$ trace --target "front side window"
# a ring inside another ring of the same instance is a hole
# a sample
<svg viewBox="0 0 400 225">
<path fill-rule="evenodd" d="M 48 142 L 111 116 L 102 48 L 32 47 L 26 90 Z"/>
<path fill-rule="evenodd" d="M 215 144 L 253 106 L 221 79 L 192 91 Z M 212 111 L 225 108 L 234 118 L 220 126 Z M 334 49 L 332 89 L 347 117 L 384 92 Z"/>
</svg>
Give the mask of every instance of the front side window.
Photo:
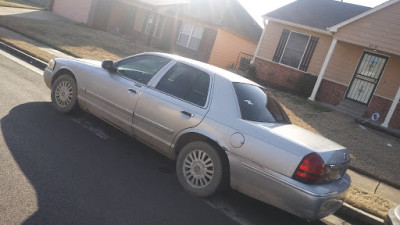
<svg viewBox="0 0 400 225">
<path fill-rule="evenodd" d="M 249 84 L 237 83 L 233 83 L 234 88 L 236 93 L 238 102 L 240 109 L 242 119 L 251 121 L 271 123 L 284 123 L 286 124 L 291 123 L 288 117 L 278 102 L 269 94 L 263 88 Z"/>
<path fill-rule="evenodd" d="M 135 81 L 145 84 L 147 84 L 154 75 L 162 68 L 172 60 L 158 56 L 150 55 L 140 55 L 142 56 L 137 56 L 126 59 L 117 64 L 117 73 L 122 76 Z"/>
<path fill-rule="evenodd" d="M 177 63 L 168 71 L 160 81 L 155 88 L 163 92 L 176 97 L 184 100 L 199 106 L 205 106 L 209 90 L 210 82 L 210 78 L 208 74 L 204 72 L 190 66 L 181 63 Z"/>
<path fill-rule="evenodd" d="M 193 50 L 198 50 L 199 48 L 202 37 L 204 30 L 204 28 L 196 25 L 187 23 L 183 23 L 178 37 L 177 44 Z"/>
</svg>

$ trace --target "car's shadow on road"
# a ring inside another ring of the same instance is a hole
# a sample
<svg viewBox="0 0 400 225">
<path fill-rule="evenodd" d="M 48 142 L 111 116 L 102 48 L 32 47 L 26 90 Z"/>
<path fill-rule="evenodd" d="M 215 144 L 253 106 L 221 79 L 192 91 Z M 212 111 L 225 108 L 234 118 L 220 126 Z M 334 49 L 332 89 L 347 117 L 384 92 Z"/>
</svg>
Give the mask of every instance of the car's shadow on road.
<svg viewBox="0 0 400 225">
<path fill-rule="evenodd" d="M 1 130 L 9 150 L 21 169 L 36 191 L 39 209 L 26 220 L 23 224 L 233 224 L 238 223 L 261 224 L 307 224 L 307 222 L 284 212 L 231 190 L 206 199 L 197 199 L 187 194 L 179 185 L 174 172 L 175 163 L 87 113 L 82 112 L 72 115 L 57 114 L 49 102 L 33 102 L 17 106 L 1 119 Z"/>
</svg>

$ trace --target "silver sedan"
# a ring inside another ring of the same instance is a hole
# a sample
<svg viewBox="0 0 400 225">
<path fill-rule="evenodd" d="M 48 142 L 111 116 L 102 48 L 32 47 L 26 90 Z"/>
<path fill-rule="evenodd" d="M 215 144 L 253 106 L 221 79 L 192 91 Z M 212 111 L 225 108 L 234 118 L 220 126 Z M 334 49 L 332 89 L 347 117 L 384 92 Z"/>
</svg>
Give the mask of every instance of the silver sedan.
<svg viewBox="0 0 400 225">
<path fill-rule="evenodd" d="M 350 182 L 349 176 L 345 173 L 350 161 L 347 149 L 323 137 L 292 124 L 278 102 L 261 86 L 249 80 L 230 72 L 204 63 L 173 55 L 158 53 L 143 53 L 114 62 L 107 60 L 102 62 L 82 59 L 73 60 L 60 58 L 51 60 L 44 72 L 45 83 L 51 90 L 52 103 L 56 110 L 62 113 L 73 112 L 78 106 L 139 140 L 168 157 L 176 161 L 176 171 L 178 179 L 183 189 L 193 195 L 200 197 L 209 196 L 229 186 L 240 192 L 303 218 L 313 220 L 327 216 L 341 207 Z"/>
</svg>

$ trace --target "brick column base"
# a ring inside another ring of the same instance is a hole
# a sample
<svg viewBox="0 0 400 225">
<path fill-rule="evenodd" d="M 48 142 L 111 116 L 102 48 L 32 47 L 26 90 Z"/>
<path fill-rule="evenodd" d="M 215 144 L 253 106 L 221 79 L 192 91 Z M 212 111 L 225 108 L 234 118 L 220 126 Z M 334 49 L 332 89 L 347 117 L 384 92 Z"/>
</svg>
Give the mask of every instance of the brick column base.
<svg viewBox="0 0 400 225">
<path fill-rule="evenodd" d="M 378 122 L 383 123 L 392 104 L 392 101 L 378 96 L 374 95 L 371 100 L 368 108 L 365 114 L 366 117 L 369 118 L 371 117 L 373 113 L 379 113 L 380 115 Z M 398 104 L 396 108 L 390 121 L 389 126 L 395 128 L 400 129 L 400 104 Z"/>
<path fill-rule="evenodd" d="M 322 101 L 328 103 L 332 105 L 337 105 L 341 101 L 344 99 L 347 88 L 347 86 L 330 81 L 326 80 L 323 80 L 320 87 L 318 92 L 316 98 L 318 101 Z"/>
</svg>

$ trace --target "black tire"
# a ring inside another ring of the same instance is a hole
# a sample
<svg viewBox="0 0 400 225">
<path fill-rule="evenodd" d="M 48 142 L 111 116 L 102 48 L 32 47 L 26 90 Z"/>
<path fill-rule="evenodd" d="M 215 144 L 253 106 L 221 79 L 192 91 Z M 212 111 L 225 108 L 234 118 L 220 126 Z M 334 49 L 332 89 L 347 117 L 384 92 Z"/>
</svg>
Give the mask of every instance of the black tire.
<svg viewBox="0 0 400 225">
<path fill-rule="evenodd" d="M 226 163 L 222 155 L 223 153 L 214 148 L 213 146 L 206 142 L 200 141 L 196 141 L 190 143 L 183 147 L 178 156 L 176 165 L 177 177 L 182 187 L 191 194 L 198 197 L 207 197 L 226 187 L 228 172 Z"/>
<path fill-rule="evenodd" d="M 60 75 L 55 81 L 53 84 L 51 91 L 51 98 L 53 107 L 59 112 L 64 113 L 69 113 L 76 109 L 77 107 L 77 85 L 75 80 L 71 75 L 63 74 L 65 75 Z"/>
</svg>

